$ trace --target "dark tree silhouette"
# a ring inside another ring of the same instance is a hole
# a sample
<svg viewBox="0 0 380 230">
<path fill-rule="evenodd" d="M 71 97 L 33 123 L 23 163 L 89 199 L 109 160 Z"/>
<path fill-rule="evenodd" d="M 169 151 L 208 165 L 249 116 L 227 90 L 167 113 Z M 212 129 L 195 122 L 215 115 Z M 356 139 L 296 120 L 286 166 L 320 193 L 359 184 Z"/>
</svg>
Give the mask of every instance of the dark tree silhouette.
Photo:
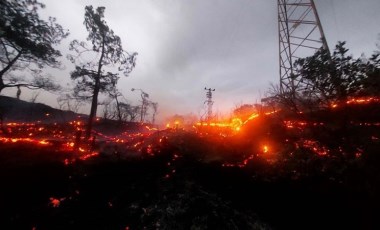
<svg viewBox="0 0 380 230">
<path fill-rule="evenodd" d="M 46 6 L 36 0 L 24 0 L 14 1 L 0 0 L 0 93 L 4 88 L 11 87 L 26 87 L 34 89 L 41 88 L 53 90 L 59 87 L 52 82 L 50 78 L 41 76 L 41 69 L 46 66 L 55 67 L 60 67 L 60 62 L 56 59 L 61 56 L 61 52 L 52 46 L 59 44 L 63 38 L 68 37 L 68 32 L 63 29 L 60 25 L 56 23 L 56 19 L 51 17 L 46 21 L 39 19 L 38 10 Z M 30 69 L 34 79 L 27 79 L 25 72 L 22 76 L 16 77 L 10 75 L 10 72 L 25 71 Z"/>
<path fill-rule="evenodd" d="M 233 110 L 233 114 L 238 117 L 243 119 L 244 120 L 248 118 L 251 115 L 256 112 L 256 109 L 254 105 L 248 104 L 241 104 L 243 105 L 235 106 L 235 109 Z"/>
<path fill-rule="evenodd" d="M 70 49 L 76 53 L 75 55 L 68 55 L 69 60 L 76 64 L 75 70 L 71 73 L 71 77 L 76 83 L 74 91 L 77 95 L 92 99 L 90 113 L 86 131 L 86 137 L 89 138 L 91 134 L 93 122 L 96 115 L 98 103 L 98 96 L 100 92 L 112 92 L 119 78 L 119 72 L 122 72 L 126 77 L 130 73 L 135 65 L 135 60 L 137 53 L 130 54 L 123 50 L 120 37 L 115 35 L 114 31 L 109 28 L 104 18 L 105 7 L 98 7 L 95 11 L 92 6 L 85 6 L 84 24 L 88 32 L 87 40 L 92 42 L 89 49 L 85 41 L 80 42 L 77 40 L 73 40 L 70 45 Z M 79 57 L 85 58 L 90 53 L 98 57 L 96 61 L 83 62 Z M 108 66 L 111 67 L 116 66 L 119 68 L 114 72 L 106 72 L 104 68 Z"/>
<path fill-rule="evenodd" d="M 112 87 L 114 88 L 114 91 L 109 93 L 110 97 L 114 99 L 116 104 L 117 117 L 119 122 L 123 121 L 122 120 L 122 115 L 120 107 L 121 107 L 120 104 L 118 97 L 123 95 L 118 91 L 116 87 Z"/>
<path fill-rule="evenodd" d="M 364 63 L 362 68 L 365 68 L 365 73 L 366 73 L 360 80 L 360 89 L 359 93 L 360 95 L 369 96 L 380 96 L 380 52 L 378 52 L 374 54 Z"/>
<path fill-rule="evenodd" d="M 72 111 L 73 112 L 78 113 L 79 109 L 86 103 L 80 98 L 77 98 L 72 95 L 68 93 L 64 93 L 66 94 L 61 94 L 57 99 L 57 104 L 58 102 L 59 109 L 64 110 Z"/>
<path fill-rule="evenodd" d="M 299 109 L 312 111 L 316 109 L 329 107 L 333 104 L 343 102 L 351 97 L 362 96 L 380 96 L 380 55 L 377 51 L 369 58 L 361 57 L 355 60 L 352 56 L 347 55 L 348 50 L 345 46 L 345 42 L 338 42 L 331 56 L 327 50 L 322 49 L 318 50 L 315 54 L 309 57 L 298 59 L 294 64 L 296 72 L 295 73 L 296 77 L 301 78 L 303 83 L 301 88 L 296 89 L 296 95 L 282 93 L 277 86 L 273 85 L 269 92 L 269 96 L 285 108 L 290 109 L 297 112 Z"/>
<path fill-rule="evenodd" d="M 373 84 L 366 84 L 367 81 L 374 83 L 379 70 L 379 55 L 374 55 L 369 59 L 361 58 L 355 59 L 351 56 L 347 55 L 348 49 L 345 48 L 345 42 L 339 42 L 336 46 L 331 58 L 326 50 L 322 49 L 318 51 L 312 56 L 302 59 L 298 59 L 295 63 L 298 75 L 302 76 L 304 83 L 306 83 L 306 87 L 301 90 L 303 98 L 309 98 L 308 104 L 311 100 L 322 106 L 329 106 L 334 103 L 343 101 L 350 97 L 356 96 L 364 93 Z"/>
<path fill-rule="evenodd" d="M 152 108 L 153 112 L 152 113 L 152 124 L 154 125 L 156 120 L 156 116 L 158 111 L 158 103 L 156 102 L 151 102 L 149 103 Z"/>
<path fill-rule="evenodd" d="M 129 116 L 129 121 L 134 122 L 137 118 L 139 114 L 140 108 L 139 106 L 134 106 L 124 103 L 121 104 L 121 105 L 126 114 Z"/>
<path fill-rule="evenodd" d="M 347 97 L 353 89 L 354 83 L 357 79 L 356 70 L 357 64 L 351 56 L 347 56 L 346 54 L 348 50 L 344 47 L 345 43 L 343 42 L 338 43 L 331 57 L 325 48 L 319 50 L 312 56 L 305 58 L 298 59 L 295 63 L 295 67 L 297 68 L 297 74 L 301 76 L 305 84 L 306 82 L 306 87 L 301 90 L 303 94 L 304 98 L 310 98 L 320 103 L 328 105 L 337 101 L 346 99 Z"/>
</svg>

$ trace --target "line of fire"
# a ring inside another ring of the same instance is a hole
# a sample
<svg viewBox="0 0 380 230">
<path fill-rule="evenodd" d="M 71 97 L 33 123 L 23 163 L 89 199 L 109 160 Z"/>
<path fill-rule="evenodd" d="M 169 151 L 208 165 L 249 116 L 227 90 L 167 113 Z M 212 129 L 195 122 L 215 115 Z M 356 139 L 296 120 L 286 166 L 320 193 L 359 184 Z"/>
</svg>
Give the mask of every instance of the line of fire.
<svg viewBox="0 0 380 230">
<path fill-rule="evenodd" d="M 233 117 L 223 121 L 213 119 L 212 110 L 209 106 L 206 119 L 192 123 L 187 123 L 182 116 L 173 117 L 172 121 L 166 124 L 165 129 L 159 129 L 148 123 L 125 123 L 117 134 L 113 134 L 104 126 L 121 126 L 118 122 L 108 121 L 98 117 L 95 125 L 100 130 L 94 130 L 91 140 L 86 140 L 84 135 L 86 119 L 79 114 L 75 120 L 62 123 L 48 121 L 51 114 L 45 113 L 46 119 L 33 122 L 11 122 L 2 124 L 0 141 L 4 144 L 17 145 L 23 143 L 45 146 L 50 149 L 52 145 L 57 150 L 75 153 L 76 158 L 87 159 L 93 156 L 97 156 L 100 152 L 107 154 L 103 149 L 111 145 L 117 146 L 119 155 L 123 153 L 129 155 L 128 150 L 133 149 L 141 154 L 145 151 L 145 153 L 152 153 L 151 149 L 154 144 L 160 144 L 164 139 L 182 132 L 188 132 L 203 136 L 223 138 L 229 138 L 250 135 L 262 135 L 270 137 L 271 128 L 269 126 L 274 125 L 285 132 L 296 132 L 300 136 L 307 136 L 301 133 L 310 132 L 310 127 L 319 129 L 327 126 L 340 125 L 330 118 L 337 116 L 335 120 L 340 120 L 342 115 L 351 120 L 345 121 L 346 125 L 355 126 L 371 127 L 375 128 L 380 126 L 380 121 L 375 114 L 367 119 L 358 111 L 368 111 L 379 106 L 380 99 L 373 97 L 362 97 L 360 98 L 352 98 L 342 102 L 331 104 L 328 109 L 319 111 L 321 119 L 310 119 L 308 113 L 300 111 L 295 115 L 287 114 L 283 108 L 272 103 L 268 104 L 244 105 L 236 109 Z M 318 146 L 318 140 L 305 140 L 302 145 L 310 149 L 320 156 L 325 156 L 329 151 L 326 147 Z M 269 140 L 260 147 L 261 153 L 276 152 L 272 149 L 281 147 Z M 375 133 L 369 139 L 375 142 L 379 140 L 379 135 Z M 208 91 L 206 103 L 210 106 L 211 96 Z M 341 114 L 348 111 L 359 113 L 356 115 Z M 299 146 L 298 141 L 294 146 Z M 280 142 L 288 142 L 287 139 Z"/>
</svg>

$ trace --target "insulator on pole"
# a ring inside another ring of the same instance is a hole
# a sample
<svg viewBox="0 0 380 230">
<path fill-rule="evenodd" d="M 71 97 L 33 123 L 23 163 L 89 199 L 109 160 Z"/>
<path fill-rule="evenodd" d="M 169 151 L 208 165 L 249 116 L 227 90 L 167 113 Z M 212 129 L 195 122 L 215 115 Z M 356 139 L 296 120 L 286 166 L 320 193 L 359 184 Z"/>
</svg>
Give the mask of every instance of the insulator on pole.
<svg viewBox="0 0 380 230">
<path fill-rule="evenodd" d="M 205 86 L 206 94 L 207 101 L 206 99 L 205 104 L 207 104 L 207 120 L 209 123 L 212 119 L 213 114 L 212 113 L 212 107 L 214 102 L 212 100 L 212 91 L 215 91 L 215 89 L 208 88 L 208 90 Z"/>
</svg>

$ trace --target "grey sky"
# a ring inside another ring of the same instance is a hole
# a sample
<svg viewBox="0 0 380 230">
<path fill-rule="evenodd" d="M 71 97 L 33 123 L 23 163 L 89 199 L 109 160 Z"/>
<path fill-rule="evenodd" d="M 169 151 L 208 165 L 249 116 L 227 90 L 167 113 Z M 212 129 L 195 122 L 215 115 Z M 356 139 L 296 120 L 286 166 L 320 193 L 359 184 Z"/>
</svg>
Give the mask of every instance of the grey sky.
<svg viewBox="0 0 380 230">
<path fill-rule="evenodd" d="M 69 30 L 71 34 L 61 46 L 61 50 L 65 55 L 68 51 L 68 43 L 74 39 L 84 40 L 87 34 L 83 25 L 84 5 L 106 6 L 105 18 L 112 29 L 121 37 L 125 50 L 139 53 L 136 67 L 128 78 L 120 78 L 119 87 L 126 98 L 135 104 L 139 103 L 139 94 L 130 90 L 132 88 L 140 88 L 149 93 L 152 100 L 159 102 L 160 120 L 174 113 L 184 114 L 192 112 L 198 115 L 201 114 L 205 95 L 204 87 L 216 88 L 214 110 L 228 114 L 235 105 L 241 103 L 256 103 L 269 87 L 269 82 L 278 83 L 277 1 L 273 0 L 106 0 L 67 0 L 63 1 L 51 0 L 40 0 L 47 5 L 42 14 L 56 17 L 59 23 Z M 315 0 L 330 48 L 333 48 L 338 40 L 346 40 L 351 53 L 357 57 L 363 52 L 369 55 L 375 50 L 380 27 L 380 0 Z M 74 66 L 63 58 L 66 66 L 65 71 L 49 70 L 61 83 L 69 82 L 69 73 Z M 55 106 L 57 101 L 40 97 L 39 100 Z"/>
</svg>

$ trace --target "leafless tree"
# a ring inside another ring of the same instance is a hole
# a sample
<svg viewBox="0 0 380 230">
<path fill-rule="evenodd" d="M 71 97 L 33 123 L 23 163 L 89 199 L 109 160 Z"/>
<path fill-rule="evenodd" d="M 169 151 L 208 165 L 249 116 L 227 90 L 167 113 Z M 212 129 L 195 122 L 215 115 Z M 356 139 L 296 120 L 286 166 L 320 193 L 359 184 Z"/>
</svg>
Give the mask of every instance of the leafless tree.
<svg viewBox="0 0 380 230">
<path fill-rule="evenodd" d="M 156 102 L 150 102 L 150 106 L 151 106 L 153 111 L 152 116 L 152 124 L 155 124 L 155 119 L 157 114 L 158 108 L 158 103 Z"/>
<path fill-rule="evenodd" d="M 75 96 L 68 93 L 62 95 L 57 98 L 57 102 L 59 106 L 60 109 L 64 109 L 77 113 L 81 107 L 85 104 L 85 101 L 81 98 L 75 97 Z"/>
<path fill-rule="evenodd" d="M 33 92 L 29 101 L 32 103 L 35 103 L 37 99 L 37 98 L 40 94 L 40 91 L 35 91 L 37 92 Z"/>
</svg>

